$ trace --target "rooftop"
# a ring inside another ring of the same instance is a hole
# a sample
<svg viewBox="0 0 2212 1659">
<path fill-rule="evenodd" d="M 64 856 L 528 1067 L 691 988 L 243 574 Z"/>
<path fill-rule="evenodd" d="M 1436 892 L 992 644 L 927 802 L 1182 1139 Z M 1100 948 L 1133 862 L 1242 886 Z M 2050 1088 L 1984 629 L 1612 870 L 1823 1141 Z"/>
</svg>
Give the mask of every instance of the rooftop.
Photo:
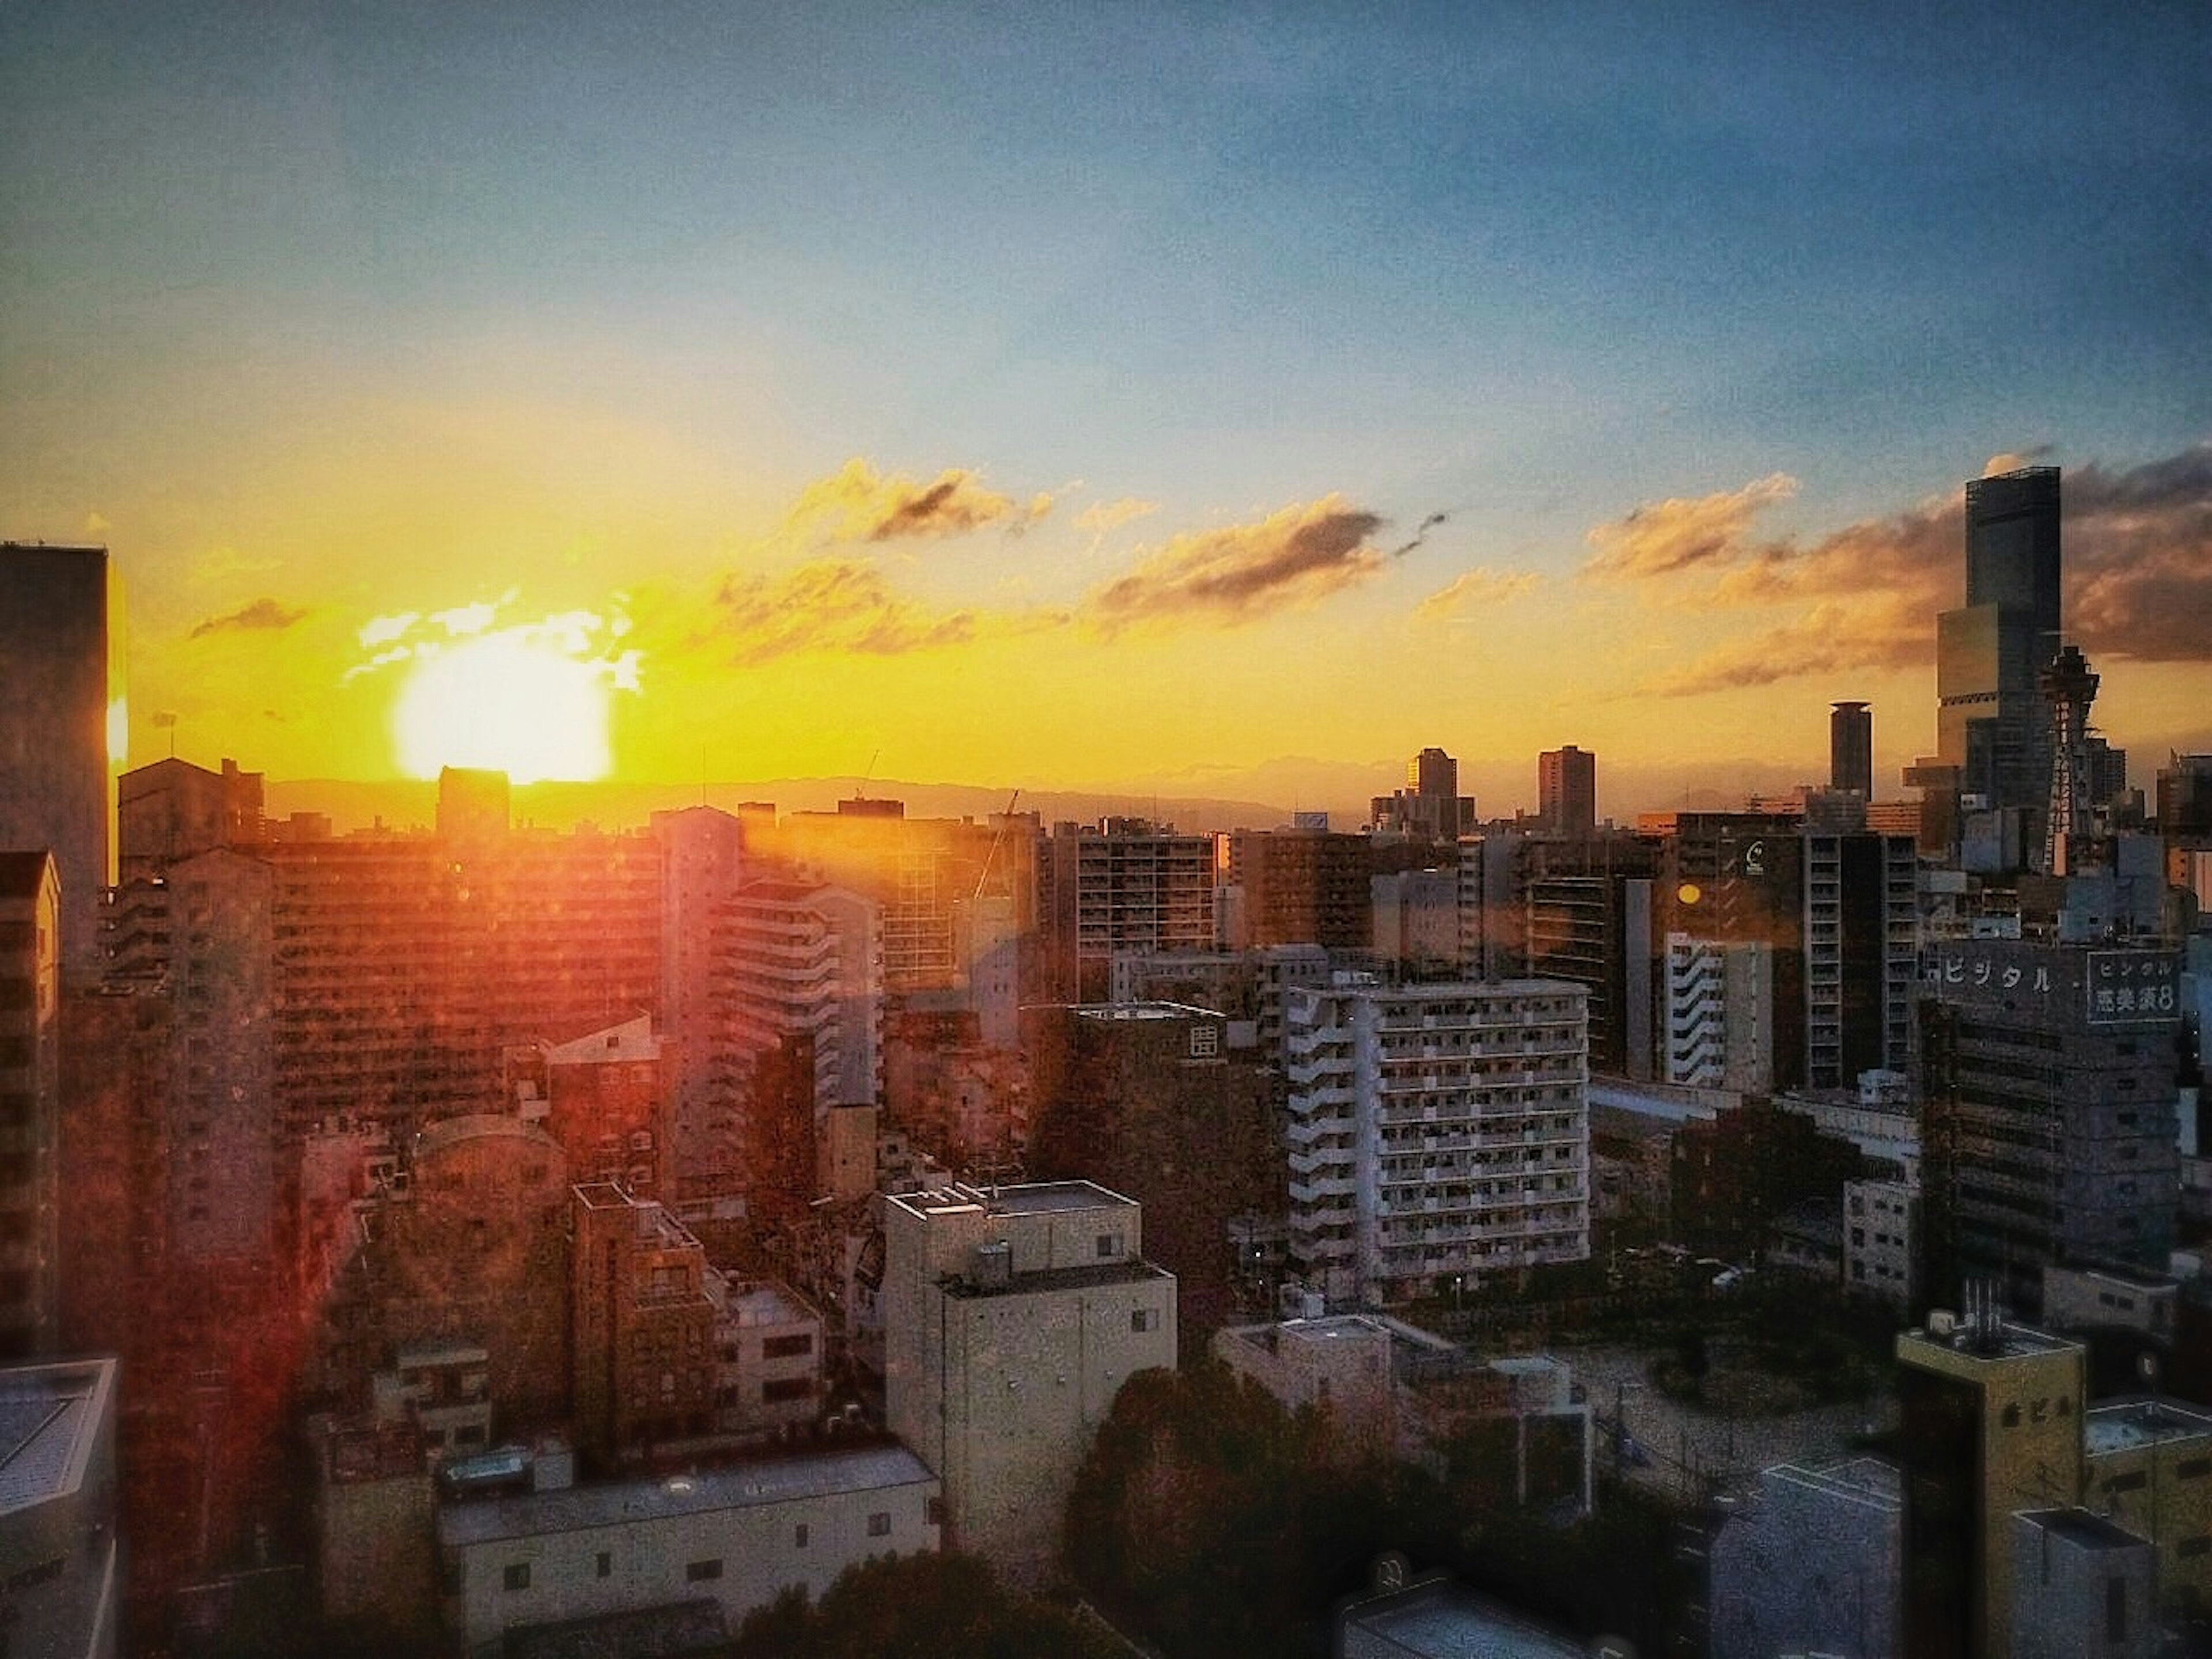
<svg viewBox="0 0 2212 1659">
<path fill-rule="evenodd" d="M 503 1540 L 629 1525 L 678 1516 L 763 1506 L 848 1492 L 882 1490 L 935 1480 L 913 1453 L 896 1443 L 735 1466 L 690 1474 L 582 1485 L 554 1491 L 442 1504 L 438 1524 L 441 1545 L 462 1547 Z"/>
<path fill-rule="evenodd" d="M 1382 1595 L 1348 1607 L 1342 1616 L 1344 1626 L 1382 1638 L 1409 1659 L 1581 1659 L 1589 1651 L 1583 1644 L 1530 1622 L 1452 1583 L 1439 1582 Z"/>
<path fill-rule="evenodd" d="M 2146 1548 L 2146 1540 L 2101 1516 L 2082 1509 L 2056 1509 L 2045 1510 L 2021 1512 L 2016 1518 L 2031 1525 L 2061 1537 L 2081 1548 L 2101 1551 Z"/>
<path fill-rule="evenodd" d="M 963 1278 L 945 1282 L 945 1293 L 960 1298 L 1016 1297 L 1157 1279 L 1172 1279 L 1173 1275 L 1143 1261 L 1126 1261 L 1017 1273 L 1004 1287 L 981 1285 Z"/>
<path fill-rule="evenodd" d="M 117 1362 L 103 1359 L 12 1368 L 0 1371 L 0 1515 L 21 1510 L 70 1492 L 82 1481 L 103 1419 L 112 1414 Z"/>
<path fill-rule="evenodd" d="M 1103 1021 L 1155 1021 L 1195 1018 L 1221 1018 L 1225 1017 L 1218 1012 L 1163 1000 L 1114 1004 L 1080 1004 L 1073 1010 L 1080 1018 Z"/>
<path fill-rule="evenodd" d="M 0 852 L 0 897 L 25 898 L 35 896 L 50 866 L 49 854 L 43 850 Z"/>
<path fill-rule="evenodd" d="M 2212 1417 L 2163 1401 L 2137 1400 L 2106 1402 L 2091 1407 L 2084 1416 L 2085 1448 L 2091 1456 L 2118 1453 L 2188 1439 L 2212 1437 Z"/>
<path fill-rule="evenodd" d="M 1909 1346 L 1932 1349 L 1970 1358 L 1991 1361 L 2046 1356 L 2081 1350 L 2081 1343 L 2008 1322 L 1995 1327 L 1980 1336 L 1963 1322 L 1948 1334 L 1939 1334 L 1917 1327 L 1899 1335 L 1898 1351 L 1901 1358 Z"/>
<path fill-rule="evenodd" d="M 892 1195 L 888 1200 L 924 1215 L 937 1212 L 974 1207 L 1004 1216 L 1073 1212 L 1091 1209 L 1136 1207 L 1135 1201 L 1090 1182 L 1079 1180 L 1042 1182 L 983 1188 L 960 1182 L 922 1192 Z"/>
</svg>

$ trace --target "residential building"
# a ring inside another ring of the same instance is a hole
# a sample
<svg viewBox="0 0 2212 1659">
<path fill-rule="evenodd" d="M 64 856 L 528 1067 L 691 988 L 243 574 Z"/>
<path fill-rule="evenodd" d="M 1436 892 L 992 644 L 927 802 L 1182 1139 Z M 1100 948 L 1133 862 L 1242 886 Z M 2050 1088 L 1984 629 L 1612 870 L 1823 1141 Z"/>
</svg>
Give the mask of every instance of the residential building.
<svg viewBox="0 0 2212 1659">
<path fill-rule="evenodd" d="M 1753 941 L 1721 942 L 1672 932 L 1666 939 L 1661 1080 L 1675 1085 L 1763 1094 L 1775 1088 L 1774 951 L 1771 945 Z"/>
<path fill-rule="evenodd" d="M 1055 824 L 1049 843 L 1040 851 L 1038 915 L 1047 941 L 1044 981 L 1031 1000 L 1102 1001 L 1108 994 L 1111 960 L 1119 952 L 1210 951 L 1217 944 L 1214 903 L 1215 852 L 1212 836 L 1182 834 L 1140 818 L 1109 817 L 1092 826 Z"/>
<path fill-rule="evenodd" d="M 1237 830 L 1229 836 L 1228 881 L 1243 892 L 1244 937 L 1231 942 L 1249 946 L 1310 944 L 1336 951 L 1365 951 L 1372 943 L 1374 921 L 1370 885 L 1373 865 L 1367 837 L 1320 830 L 1295 828 L 1262 831 Z"/>
<path fill-rule="evenodd" d="M 1370 881 L 1372 948 L 1376 957 L 1421 977 L 1455 974 L 1460 957 L 1459 876 L 1455 868 L 1410 870 L 1374 874 Z"/>
<path fill-rule="evenodd" d="M 1335 1307 L 1380 1306 L 1448 1291 L 1470 1276 L 1588 1256 L 1589 1222 L 1586 990 L 1579 985 L 1539 980 L 1419 985 L 1392 989 L 1340 975 L 1336 984 L 1290 992 L 1285 1048 L 1289 1089 L 1291 1257 L 1306 1283 Z"/>
<path fill-rule="evenodd" d="M 882 1286 L 888 1426 L 942 1479 L 946 1545 L 981 1555 L 1016 1583 L 1035 1583 L 1053 1568 L 1066 1503 L 1077 1466 L 1122 1384 L 1139 1370 L 1176 1364 L 1177 1345 L 1176 1280 L 1144 1259 L 1141 1206 L 1088 1182 L 1059 1182 L 986 1189 L 959 1185 L 882 1200 L 886 1250 Z"/>
<path fill-rule="evenodd" d="M 1920 1285 L 1918 1274 L 1920 1194 L 1917 1185 L 1902 1181 L 1867 1179 L 1847 1182 L 1844 1187 L 1843 1283 L 1845 1291 L 1884 1301 L 1901 1312 L 1909 1312 L 1920 1304 Z"/>
<path fill-rule="evenodd" d="M 43 851 L 0 853 L 0 1358 L 21 1359 L 54 1351 L 60 1322 L 60 1053 L 63 910 L 56 860 Z"/>
<path fill-rule="evenodd" d="M 573 1188 L 572 1314 L 573 1419 L 579 1449 L 594 1468 L 609 1469 L 658 1445 L 703 1441 L 713 1436 L 719 1378 L 714 1340 L 717 1310 L 707 1288 L 708 1263 L 702 1245 L 661 1204 L 635 1199 L 612 1183 L 587 1183 Z"/>
<path fill-rule="evenodd" d="M 2012 1517 L 2014 1655 L 2019 1659 L 2077 1659 L 2087 1654 L 2103 1659 L 2149 1659 L 2162 1650 L 2162 1633 L 2157 1616 L 2157 1549 L 2146 1540 L 2087 1508 L 2070 1507 L 2017 1513 Z"/>
<path fill-rule="evenodd" d="M 225 757 L 217 773 L 173 757 L 123 773 L 118 782 L 118 880 L 152 877 L 195 854 L 221 848 L 250 848 L 264 839 L 264 775 L 241 771 L 234 760 Z"/>
<path fill-rule="evenodd" d="M 742 1186 L 740 1103 L 730 1081 L 719 1074 L 717 1055 L 716 946 L 722 912 L 745 878 L 746 863 L 742 821 L 732 814 L 703 805 L 653 815 L 653 834 L 661 853 L 659 1027 L 672 1045 L 664 1059 L 670 1110 L 666 1133 L 671 1196 L 690 1200 L 736 1191 Z"/>
<path fill-rule="evenodd" d="M 1572 836 L 1593 834 L 1595 829 L 1595 756 L 1571 744 L 1559 750 L 1541 752 L 1538 763 L 1538 817 L 1542 827 L 1555 834 Z"/>
<path fill-rule="evenodd" d="M 58 872 L 62 902 L 61 946 L 64 974 L 73 982 L 95 982 L 100 973 L 100 895 L 113 880 L 113 778 L 125 757 L 127 736 L 123 688 L 124 645 L 120 589 L 105 548 L 0 542 L 0 849 L 50 849 Z"/>
</svg>

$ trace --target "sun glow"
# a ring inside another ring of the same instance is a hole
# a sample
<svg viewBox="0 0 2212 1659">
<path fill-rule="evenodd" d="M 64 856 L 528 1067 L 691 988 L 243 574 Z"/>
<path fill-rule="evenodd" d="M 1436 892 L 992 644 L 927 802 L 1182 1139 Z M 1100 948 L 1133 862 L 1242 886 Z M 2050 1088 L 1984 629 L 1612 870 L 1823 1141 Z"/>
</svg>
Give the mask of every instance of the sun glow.
<svg viewBox="0 0 2212 1659">
<path fill-rule="evenodd" d="M 392 709 L 392 732 L 399 765 L 410 776 L 434 777 L 444 766 L 498 769 L 517 784 L 551 780 L 588 781 L 604 777 L 611 769 L 608 664 L 574 656 L 533 629 L 511 629 L 416 651 Z"/>
</svg>

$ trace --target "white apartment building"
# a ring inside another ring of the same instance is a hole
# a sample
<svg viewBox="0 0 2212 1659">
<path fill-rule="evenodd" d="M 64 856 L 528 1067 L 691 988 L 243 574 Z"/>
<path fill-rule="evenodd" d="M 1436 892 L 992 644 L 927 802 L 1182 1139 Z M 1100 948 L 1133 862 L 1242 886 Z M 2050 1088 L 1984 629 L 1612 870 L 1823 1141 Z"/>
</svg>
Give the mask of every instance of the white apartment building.
<svg viewBox="0 0 2212 1659">
<path fill-rule="evenodd" d="M 842 888 L 767 879 L 745 884 L 724 910 L 717 953 L 727 1052 L 739 1069 L 784 1037 L 805 1035 L 814 1038 L 817 1110 L 843 1104 L 875 1104 L 881 1097 L 884 970 L 882 908 L 873 901 Z"/>
<path fill-rule="evenodd" d="M 1674 932 L 1667 936 L 1664 984 L 1663 1081 L 1684 1086 L 1766 1094 L 1775 1087 L 1773 947 L 1763 943 L 1711 941 Z"/>
<path fill-rule="evenodd" d="M 1073 1475 L 1123 1382 L 1139 1370 L 1176 1364 L 1176 1279 L 1143 1260 L 1140 1206 L 1088 1182 L 1071 1181 L 985 1189 L 962 1185 L 884 1198 L 886 1264 L 882 1293 L 888 1426 L 943 1478 L 948 1546 L 982 1555 L 1015 1583 L 1036 1583 L 1052 1568 Z"/>
<path fill-rule="evenodd" d="M 1586 988 L 1562 981 L 1532 980 L 1418 985 L 1390 989 L 1340 976 L 1343 983 L 1290 991 L 1287 1009 L 1291 1257 L 1295 1269 L 1334 1307 L 1382 1306 L 1442 1292 L 1474 1275 L 1588 1257 L 1589 1231 Z"/>
<path fill-rule="evenodd" d="M 843 1570 L 878 1555 L 936 1551 L 938 1480 L 905 1448 L 879 1445 L 684 1474 L 570 1486 L 446 1504 L 437 1516 L 445 1627 L 469 1659 L 489 1659 L 510 1631 L 707 1601 L 718 1604 L 728 1631 L 787 1588 L 802 1587 L 817 1599 Z"/>
<path fill-rule="evenodd" d="M 1843 1287 L 1849 1292 L 1878 1298 L 1909 1313 L 1920 1294 L 1915 1266 L 1921 1194 L 1917 1185 L 1887 1179 L 1847 1182 L 1844 1187 Z"/>
</svg>

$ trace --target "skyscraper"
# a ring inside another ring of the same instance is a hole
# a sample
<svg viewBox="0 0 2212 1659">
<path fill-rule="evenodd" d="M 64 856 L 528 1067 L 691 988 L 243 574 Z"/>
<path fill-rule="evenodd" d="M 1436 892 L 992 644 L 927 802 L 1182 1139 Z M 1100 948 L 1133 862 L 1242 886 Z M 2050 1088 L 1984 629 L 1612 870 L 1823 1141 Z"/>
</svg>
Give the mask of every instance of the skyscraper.
<svg viewBox="0 0 2212 1659">
<path fill-rule="evenodd" d="M 1563 835 L 1588 835 L 1595 829 L 1595 755 L 1571 744 L 1557 750 L 1541 752 L 1539 758 L 1539 815 L 1547 827 Z"/>
<path fill-rule="evenodd" d="M 1872 798 L 1872 723 L 1868 704 L 1863 702 L 1840 701 L 1832 704 L 1831 729 L 1831 788 L 1840 791 L 1855 791 L 1866 799 Z"/>
<path fill-rule="evenodd" d="M 111 759 L 122 754 L 120 610 L 105 548 L 0 543 L 0 848 L 53 852 L 61 884 L 63 969 L 73 981 L 96 977 L 101 963 L 98 925 L 101 888 L 112 881 Z"/>
<path fill-rule="evenodd" d="M 1941 761 L 1960 769 L 1960 794 L 1989 808 L 2040 815 L 2047 800 L 2051 743 L 2048 710 L 2037 686 L 2038 672 L 2057 654 L 2060 619 L 2060 471 L 2042 466 L 1970 481 L 1965 488 L 1966 605 L 1938 617 L 1939 746 Z"/>
</svg>

